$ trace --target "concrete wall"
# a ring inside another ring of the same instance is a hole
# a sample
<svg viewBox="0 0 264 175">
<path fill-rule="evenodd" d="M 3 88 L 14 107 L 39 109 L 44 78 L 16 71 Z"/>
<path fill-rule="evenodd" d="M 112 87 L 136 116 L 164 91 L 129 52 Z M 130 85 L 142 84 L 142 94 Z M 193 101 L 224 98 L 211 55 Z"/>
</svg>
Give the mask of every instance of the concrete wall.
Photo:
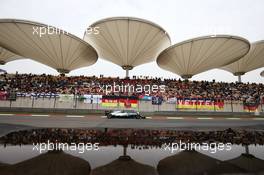
<svg viewBox="0 0 264 175">
<path fill-rule="evenodd" d="M 102 104 L 88 104 L 77 100 L 73 100 L 66 102 L 62 102 L 57 99 L 59 98 L 41 98 L 35 99 L 27 97 L 18 97 L 16 101 L 0 101 L 0 107 L 5 108 L 25 108 L 30 109 L 28 108 L 45 109 L 76 109 L 85 110 L 89 109 L 96 110 L 112 110 L 123 109 L 125 108 L 115 107 L 104 107 L 100 105 Z M 174 104 L 161 103 L 163 104 L 161 105 L 152 105 L 150 101 L 139 101 L 138 106 L 137 108 L 130 108 L 132 109 L 143 112 L 166 111 L 178 111 L 176 112 L 185 111 L 193 112 L 197 110 L 195 109 L 180 109 Z M 219 111 L 210 110 L 212 112 L 244 112 L 243 107 L 243 103 L 241 102 L 235 102 L 225 101 L 224 109 Z M 264 109 L 264 105 L 260 105 L 258 111 L 263 113 Z M 196 111 L 206 112 L 206 110 L 199 110 L 199 109 Z"/>
</svg>

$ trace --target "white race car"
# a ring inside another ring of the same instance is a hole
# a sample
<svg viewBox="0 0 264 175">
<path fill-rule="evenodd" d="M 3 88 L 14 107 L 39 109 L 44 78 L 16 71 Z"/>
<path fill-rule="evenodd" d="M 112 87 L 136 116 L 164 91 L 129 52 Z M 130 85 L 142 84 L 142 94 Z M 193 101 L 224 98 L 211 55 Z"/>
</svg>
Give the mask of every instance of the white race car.
<svg viewBox="0 0 264 175">
<path fill-rule="evenodd" d="M 114 118 L 129 119 L 144 119 L 146 118 L 142 116 L 138 113 L 140 112 L 132 111 L 128 111 L 121 110 L 117 111 L 106 111 L 105 114 L 106 115 L 108 119 Z"/>
</svg>

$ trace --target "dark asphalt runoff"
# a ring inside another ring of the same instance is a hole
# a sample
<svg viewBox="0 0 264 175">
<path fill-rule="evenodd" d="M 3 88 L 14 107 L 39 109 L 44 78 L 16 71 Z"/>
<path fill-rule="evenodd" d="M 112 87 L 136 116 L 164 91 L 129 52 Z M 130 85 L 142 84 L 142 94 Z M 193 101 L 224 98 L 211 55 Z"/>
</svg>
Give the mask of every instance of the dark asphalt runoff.
<svg viewBox="0 0 264 175">
<path fill-rule="evenodd" d="M 32 116 L 22 115 L 11 116 L 2 114 L 0 117 L 0 135 L 9 131 L 35 127 L 48 128 L 146 128 L 152 128 L 154 129 L 161 128 L 181 130 L 185 129 L 196 130 L 211 130 L 231 128 L 261 129 L 260 130 L 264 129 L 264 118 L 221 118 L 199 117 L 190 117 L 192 118 L 184 117 L 150 117 L 146 119 L 108 119 L 103 116 L 89 116 L 67 115 L 55 115 L 51 116 L 45 115 L 36 115 Z"/>
</svg>

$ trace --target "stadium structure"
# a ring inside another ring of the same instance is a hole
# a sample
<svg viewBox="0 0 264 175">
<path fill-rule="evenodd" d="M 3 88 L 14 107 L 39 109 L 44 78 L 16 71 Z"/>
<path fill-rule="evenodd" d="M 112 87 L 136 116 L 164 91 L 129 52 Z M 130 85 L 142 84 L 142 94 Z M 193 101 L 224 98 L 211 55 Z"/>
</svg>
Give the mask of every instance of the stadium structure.
<svg viewBox="0 0 264 175">
<path fill-rule="evenodd" d="M 243 57 L 237 61 L 222 68 L 223 69 L 233 73 L 233 75 L 238 76 L 238 81 L 241 82 L 241 76 L 250 71 L 260 68 L 264 66 L 264 41 L 258 41 L 251 44 L 251 46 L 250 51 Z"/>
<path fill-rule="evenodd" d="M 157 59 L 157 63 L 162 69 L 168 70 L 177 74 L 181 76 L 182 78 L 187 79 L 191 78 L 194 75 L 211 69 L 220 67 L 231 63 L 237 60 L 243 56 L 249 51 L 250 45 L 248 41 L 242 38 L 233 36 L 228 36 L 221 35 L 219 36 L 209 36 L 197 38 L 185 41 L 174 45 L 168 48 L 161 53 Z"/>
<path fill-rule="evenodd" d="M 188 79 L 197 74 L 211 69 L 218 68 L 226 70 L 239 77 L 247 72 L 264 66 L 263 56 L 264 52 L 263 41 L 259 41 L 251 44 L 245 39 L 237 36 L 225 35 L 215 35 L 196 38 L 171 45 L 171 41 L 168 33 L 161 27 L 153 22 L 142 19 L 131 17 L 113 17 L 100 20 L 90 25 L 89 27 L 98 27 L 100 33 L 96 34 L 84 32 L 83 40 L 65 31 L 52 26 L 30 21 L 14 19 L 0 19 L 0 44 L 1 48 L 0 63 L 2 64 L 19 59 L 28 58 L 39 62 L 49 66 L 55 69 L 60 73 L 64 74 L 79 68 L 89 66 L 95 63 L 99 57 L 121 66 L 126 72 L 126 77 L 129 76 L 128 72 L 135 67 L 146 63 L 156 61 L 159 66 L 164 69 L 179 75 L 184 79 Z M 33 34 L 37 29 L 46 31 L 43 35 Z M 54 28 L 56 31 L 54 35 Z"/>
<path fill-rule="evenodd" d="M 0 47 L 0 65 L 3 65 L 8 62 L 16 60 L 22 58 L 22 57 L 17 55 L 6 49 L 2 47 Z"/>
<path fill-rule="evenodd" d="M 149 21 L 137 18 L 125 17 L 116 17 L 114 18 L 109 18 L 98 21 L 91 25 L 90 27 L 100 27 L 100 34 L 96 35 L 93 35 L 85 33 L 84 40 L 91 44 L 98 52 L 100 57 L 112 62 L 122 67 L 126 72 L 126 77 L 128 77 L 128 71 L 139 65 L 153 61 L 155 61 L 155 59 L 161 51 L 168 47 L 171 43 L 170 38 L 166 31 L 160 26 Z"/>
<path fill-rule="evenodd" d="M 11 51 L 6 54 L 1 55 L 1 62 L 4 63 L 16 59 L 15 55 L 20 55 L 16 58 L 29 58 L 39 62 L 56 69 L 59 73 L 63 74 L 68 73 L 72 70 L 82 67 L 88 66 L 93 64 L 97 61 L 98 57 L 97 53 L 93 47 L 86 42 L 79 38 L 67 32 L 51 26 L 35 22 L 22 20 L 12 19 L 0 19 L 0 44 L 2 47 Z M 10 59 L 10 55 L 13 55 L 12 59 Z M 41 31 L 44 34 L 39 35 Z"/>
<path fill-rule="evenodd" d="M 159 67 L 176 74 L 187 80 L 200 73 L 217 68 L 231 72 L 241 80 L 241 75 L 264 66 L 264 41 L 258 41 L 252 44 L 246 39 L 238 36 L 226 35 L 212 35 L 195 38 L 171 45 L 169 34 L 160 26 L 150 21 L 132 17 L 114 17 L 97 21 L 89 26 L 81 39 L 61 29 L 48 25 L 36 22 L 16 19 L 0 19 L 0 65 L 20 59 L 31 59 L 53 68 L 63 75 L 78 68 L 91 66 L 97 62 L 98 58 L 104 59 L 118 65 L 126 71 L 126 78 L 97 76 L 63 76 L 24 74 L 9 74 L 0 68 L 0 108 L 1 132 L 7 135 L 0 136 L 0 145 L 9 152 L 6 146 L 13 145 L 11 157 L 17 154 L 14 148 L 19 147 L 19 152 L 34 146 L 32 151 L 41 151 L 46 142 L 48 148 L 43 154 L 17 162 L 13 164 L 0 163 L 0 174 L 59 174 L 78 175 L 89 174 L 93 175 L 108 174 L 166 175 L 181 174 L 264 174 L 263 159 L 254 156 L 263 153 L 260 146 L 264 145 L 263 119 L 264 111 L 264 84 L 251 83 L 231 83 L 210 81 L 185 81 L 173 79 L 129 77 L 129 71 L 135 67 L 150 62 L 156 62 Z M 99 158 L 92 154 L 88 159 L 78 158 L 74 155 L 78 153 L 85 156 L 88 151 L 99 151 L 99 145 L 104 147 L 106 155 L 102 154 Z M 144 85 L 143 91 L 122 92 L 120 86 L 127 83 L 133 85 Z M 108 94 L 102 86 L 115 86 L 116 81 L 119 85 L 119 92 L 114 87 Z M 122 120 L 110 121 L 111 117 L 125 119 L 134 117 L 139 120 L 126 122 Z M 114 160 L 108 153 L 118 153 L 121 146 L 124 153 Z M 137 154 L 146 159 L 156 165 L 143 164 L 142 160 L 137 162 Z M 221 155 L 227 155 L 231 158 L 218 160 L 217 155 L 210 157 L 219 150 Z M 246 150 L 238 158 L 231 154 L 240 152 L 244 146 Z M 92 28 L 99 28 L 99 34 L 87 32 Z M 144 150 L 153 149 L 148 152 L 157 157 L 145 156 Z M 103 159 L 102 164 L 89 163 L 89 161 Z M 156 91 L 144 88 L 150 86 L 155 87 Z M 161 86 L 167 87 L 162 93 Z M 259 74 L 264 78 L 264 70 Z M 62 148 L 57 149 L 57 145 L 61 144 Z M 249 147 L 254 154 L 250 154 Z M 211 155 L 202 153 L 206 151 Z M 127 153 L 135 155 L 130 157 Z M 140 152 L 135 152 L 138 148 Z"/>
</svg>

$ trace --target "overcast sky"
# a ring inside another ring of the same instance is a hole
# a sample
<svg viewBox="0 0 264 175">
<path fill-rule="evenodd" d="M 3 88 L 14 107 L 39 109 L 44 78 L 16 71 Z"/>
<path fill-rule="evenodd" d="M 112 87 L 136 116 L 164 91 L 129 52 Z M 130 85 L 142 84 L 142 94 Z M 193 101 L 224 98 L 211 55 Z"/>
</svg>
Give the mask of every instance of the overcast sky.
<svg viewBox="0 0 264 175">
<path fill-rule="evenodd" d="M 172 40 L 172 44 L 195 37 L 214 34 L 226 34 L 237 35 L 245 38 L 252 42 L 260 40 L 264 40 L 264 25 L 263 21 L 264 17 L 264 0 L 172 0 L 47 0 L 43 1 L 39 0 L 0 0 L 0 18 L 13 18 L 31 20 L 55 26 L 63 29 L 83 39 L 84 30 L 92 23 L 103 18 L 115 16 L 131 16 L 150 20 L 162 26 L 169 34 Z M 91 66 L 72 71 L 69 75 L 98 75 L 103 74 L 106 76 L 119 76 L 123 77 L 126 73 L 120 67 L 104 60 L 99 59 L 97 63 Z M 55 70 L 39 63 L 29 60 L 20 60 L 8 63 L 0 68 L 4 69 L 11 73 L 17 71 L 20 73 L 39 73 L 58 74 Z M 179 78 L 179 76 L 161 69 L 153 62 L 136 67 L 130 73 L 130 75 L 147 75 L 155 77 L 174 77 Z M 194 76 L 191 80 L 210 80 L 215 79 L 218 81 L 236 81 L 238 77 L 234 77 L 231 73 L 221 70 L 214 69 Z M 245 82 L 264 82 L 264 78 L 260 77 L 260 73 L 264 68 L 247 73 L 242 79 Z"/>
</svg>

